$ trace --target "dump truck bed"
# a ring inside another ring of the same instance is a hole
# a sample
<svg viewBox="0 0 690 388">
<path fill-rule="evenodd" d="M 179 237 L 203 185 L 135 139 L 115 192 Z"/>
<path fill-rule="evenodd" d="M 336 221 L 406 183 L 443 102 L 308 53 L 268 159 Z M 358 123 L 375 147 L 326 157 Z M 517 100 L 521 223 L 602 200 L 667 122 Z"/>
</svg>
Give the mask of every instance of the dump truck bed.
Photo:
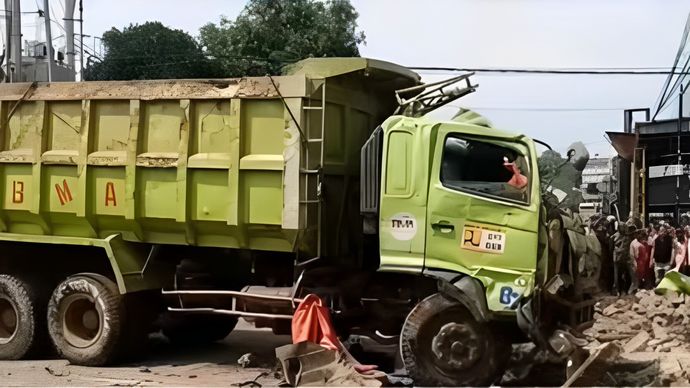
<svg viewBox="0 0 690 388">
<path fill-rule="evenodd" d="M 291 74 L 283 76 L 209 80 L 121 81 L 40 84 L 0 84 L 0 179 L 2 198 L 0 202 L 0 230 L 5 233 L 103 238 L 116 233 L 129 241 L 267 250 L 288 252 L 298 250 L 315 251 L 321 229 L 318 214 L 339 214 L 344 206 L 337 189 L 359 171 L 359 149 L 373 128 L 395 108 L 393 89 L 418 83 L 418 77 L 404 68 L 360 58 L 341 59 L 312 59 L 293 67 Z M 317 191 L 318 184 L 330 181 L 334 185 L 333 198 Z"/>
</svg>

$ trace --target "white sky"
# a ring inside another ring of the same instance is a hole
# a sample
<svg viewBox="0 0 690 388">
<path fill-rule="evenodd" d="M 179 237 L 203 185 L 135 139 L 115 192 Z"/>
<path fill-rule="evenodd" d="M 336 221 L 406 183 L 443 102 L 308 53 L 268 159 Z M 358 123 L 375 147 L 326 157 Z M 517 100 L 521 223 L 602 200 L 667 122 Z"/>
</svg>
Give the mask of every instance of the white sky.
<svg viewBox="0 0 690 388">
<path fill-rule="evenodd" d="M 408 66 L 481 67 L 669 67 L 673 63 L 690 7 L 690 0 L 413 0 L 351 0 L 360 15 L 359 26 L 367 34 L 367 44 L 359 49 L 363 56 L 386 60 Z M 461 100 L 458 104 L 478 109 L 499 127 L 542 139 L 562 152 L 572 141 L 581 140 L 588 144 L 591 153 L 609 154 L 609 147 L 602 137 L 605 130 L 622 130 L 623 108 L 652 107 L 666 77 L 658 75 L 628 76 L 480 75 L 473 78 L 480 85 L 477 92 Z M 170 27 L 182 29 L 196 36 L 200 26 L 210 22 L 218 22 L 221 14 L 234 18 L 244 6 L 245 0 L 84 0 L 84 33 L 98 36 L 113 26 L 121 28 L 129 24 L 157 20 Z M 591 108 L 611 110 L 584 111 L 510 111 L 510 108 Z M 36 10 L 36 0 L 22 0 L 23 12 Z M 61 0 L 50 0 L 56 19 L 61 17 Z M 34 15 L 23 15 L 25 28 L 34 23 Z"/>
</svg>

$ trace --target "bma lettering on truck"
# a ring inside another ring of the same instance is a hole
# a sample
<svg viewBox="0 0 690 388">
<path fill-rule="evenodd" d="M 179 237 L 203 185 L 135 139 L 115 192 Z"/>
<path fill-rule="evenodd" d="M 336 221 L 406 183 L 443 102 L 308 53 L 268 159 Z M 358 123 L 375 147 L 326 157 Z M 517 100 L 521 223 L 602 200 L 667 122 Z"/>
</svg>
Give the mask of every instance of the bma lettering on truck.
<svg viewBox="0 0 690 388">
<path fill-rule="evenodd" d="M 23 203 L 24 201 L 24 182 L 22 181 L 13 181 L 12 190 L 12 203 L 19 204 Z"/>
<path fill-rule="evenodd" d="M 96 207 L 94 211 L 98 214 L 102 215 L 125 216 L 125 208 L 124 203 L 125 193 L 124 189 L 125 185 L 124 180 L 110 177 L 105 177 L 96 181 L 96 191 L 93 199 Z"/>
<path fill-rule="evenodd" d="M 31 177 L 22 175 L 16 175 L 12 176 L 7 176 L 5 182 L 5 193 L 4 208 L 10 210 L 30 210 L 32 202 Z"/>
<path fill-rule="evenodd" d="M 480 226 L 466 225 L 463 229 L 461 248 L 485 253 L 500 254 L 504 253 L 506 241 L 506 234 L 499 231 L 487 229 L 486 227 Z"/>
<path fill-rule="evenodd" d="M 63 179 L 62 184 L 56 183 L 55 186 L 56 193 L 59 201 L 62 206 L 74 200 L 70 188 L 66 179 Z"/>
<path fill-rule="evenodd" d="M 108 182 L 106 183 L 105 194 L 105 206 L 117 206 L 117 200 L 115 192 L 115 187 L 113 182 Z"/>
</svg>

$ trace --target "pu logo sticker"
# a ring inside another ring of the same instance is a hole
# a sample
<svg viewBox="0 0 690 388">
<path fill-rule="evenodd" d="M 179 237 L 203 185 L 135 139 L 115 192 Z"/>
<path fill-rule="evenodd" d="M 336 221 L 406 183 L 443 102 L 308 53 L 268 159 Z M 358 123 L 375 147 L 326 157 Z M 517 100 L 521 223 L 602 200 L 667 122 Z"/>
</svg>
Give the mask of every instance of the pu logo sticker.
<svg viewBox="0 0 690 388">
<path fill-rule="evenodd" d="M 417 221 L 414 216 L 408 213 L 396 213 L 390 220 L 390 229 L 392 237 L 397 240 L 402 241 L 407 241 L 412 240 L 415 236 L 417 232 Z"/>
<path fill-rule="evenodd" d="M 502 304 L 510 306 L 518 299 L 520 295 L 519 293 L 514 291 L 511 287 L 501 287 L 499 294 L 499 302 Z"/>
<path fill-rule="evenodd" d="M 504 253 L 506 240 L 506 235 L 504 233 L 475 226 L 465 226 L 463 229 L 461 248 L 464 249 L 487 253 L 498 254 Z"/>
</svg>

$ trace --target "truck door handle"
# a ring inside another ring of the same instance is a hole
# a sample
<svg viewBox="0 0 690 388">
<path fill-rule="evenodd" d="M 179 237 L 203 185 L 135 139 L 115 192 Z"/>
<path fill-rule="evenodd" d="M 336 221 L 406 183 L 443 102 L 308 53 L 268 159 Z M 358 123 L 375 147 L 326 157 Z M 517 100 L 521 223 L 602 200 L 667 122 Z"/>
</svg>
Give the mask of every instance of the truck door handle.
<svg viewBox="0 0 690 388">
<path fill-rule="evenodd" d="M 446 221 L 439 221 L 441 222 L 433 223 L 431 224 L 432 228 L 433 229 L 445 234 L 450 233 L 454 230 L 454 225 L 453 225 Z"/>
</svg>

